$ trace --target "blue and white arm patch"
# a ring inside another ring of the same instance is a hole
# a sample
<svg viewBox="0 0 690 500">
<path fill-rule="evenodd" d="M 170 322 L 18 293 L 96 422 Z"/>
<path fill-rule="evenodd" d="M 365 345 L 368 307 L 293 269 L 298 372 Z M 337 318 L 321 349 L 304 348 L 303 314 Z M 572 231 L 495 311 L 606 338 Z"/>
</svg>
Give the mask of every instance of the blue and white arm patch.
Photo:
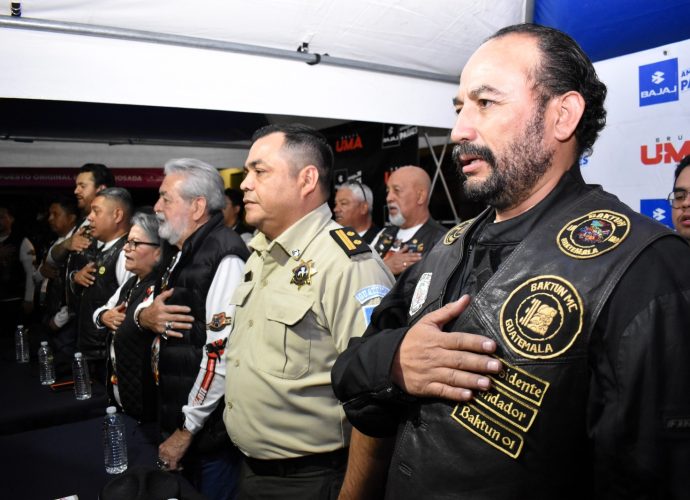
<svg viewBox="0 0 690 500">
<path fill-rule="evenodd" d="M 376 284 L 361 289 L 355 293 L 355 298 L 363 305 L 370 300 L 377 298 L 383 298 L 391 289 L 381 284 Z"/>
<path fill-rule="evenodd" d="M 364 315 L 365 321 L 366 326 L 368 327 L 371 321 L 372 314 L 375 308 L 376 308 L 375 304 L 370 306 L 365 306 L 361 309 Z"/>
</svg>

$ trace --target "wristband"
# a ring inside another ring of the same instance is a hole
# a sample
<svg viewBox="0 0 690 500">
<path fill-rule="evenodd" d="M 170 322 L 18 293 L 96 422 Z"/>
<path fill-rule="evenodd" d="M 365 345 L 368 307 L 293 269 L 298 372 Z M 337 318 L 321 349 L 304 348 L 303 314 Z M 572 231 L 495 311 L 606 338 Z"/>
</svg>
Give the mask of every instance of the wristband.
<svg viewBox="0 0 690 500">
<path fill-rule="evenodd" d="M 99 328 L 103 328 L 106 326 L 102 323 L 101 319 L 103 315 L 107 310 L 103 310 L 97 315 L 96 320 L 96 326 Z"/>
</svg>

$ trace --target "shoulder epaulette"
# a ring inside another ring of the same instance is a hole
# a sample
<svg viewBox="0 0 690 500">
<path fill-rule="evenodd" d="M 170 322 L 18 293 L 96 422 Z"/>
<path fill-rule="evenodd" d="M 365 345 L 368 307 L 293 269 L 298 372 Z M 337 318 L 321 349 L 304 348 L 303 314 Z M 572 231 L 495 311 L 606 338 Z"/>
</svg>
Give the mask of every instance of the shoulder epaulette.
<svg viewBox="0 0 690 500">
<path fill-rule="evenodd" d="M 450 229 L 446 234 L 442 242 L 446 245 L 451 245 L 464 233 L 467 228 L 476 218 L 474 218 L 462 222 Z"/>
<path fill-rule="evenodd" d="M 348 256 L 352 256 L 371 252 L 371 248 L 358 234 L 352 227 L 344 227 L 329 231 L 330 234 L 336 242 Z"/>
</svg>

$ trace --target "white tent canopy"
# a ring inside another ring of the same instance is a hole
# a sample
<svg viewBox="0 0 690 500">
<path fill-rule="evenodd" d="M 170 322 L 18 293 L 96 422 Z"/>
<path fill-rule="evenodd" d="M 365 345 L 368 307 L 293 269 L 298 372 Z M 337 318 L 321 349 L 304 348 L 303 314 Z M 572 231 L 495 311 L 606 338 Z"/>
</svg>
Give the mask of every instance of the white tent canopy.
<svg viewBox="0 0 690 500">
<path fill-rule="evenodd" d="M 160 0 L 137 2 L 114 0 L 104 2 L 36 0 L 23 6 L 22 18 L 0 17 L 0 60 L 4 69 L 0 82 L 0 96 L 8 98 L 40 99 L 240 111 L 407 124 L 434 127 L 450 127 L 453 119 L 450 103 L 461 67 L 480 41 L 501 27 L 525 20 L 527 0 L 440 0 L 421 2 L 414 0 L 354 0 L 339 2 L 332 0 L 282 0 L 249 2 Z M 253 55 L 248 45 L 270 55 Z M 9 2 L 0 9 L 0 14 L 9 14 Z M 296 52 L 305 43 L 309 54 Z"/>
</svg>

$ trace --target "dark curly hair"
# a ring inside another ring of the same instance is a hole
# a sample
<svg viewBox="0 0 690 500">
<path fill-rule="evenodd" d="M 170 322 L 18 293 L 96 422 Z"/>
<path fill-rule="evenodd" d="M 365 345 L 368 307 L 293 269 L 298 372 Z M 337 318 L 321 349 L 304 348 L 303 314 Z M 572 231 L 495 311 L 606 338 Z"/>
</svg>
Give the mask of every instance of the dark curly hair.
<svg viewBox="0 0 690 500">
<path fill-rule="evenodd" d="M 683 157 L 677 166 L 674 173 L 674 187 L 680 173 L 685 169 L 685 168 L 690 167 L 690 155 L 685 155 L 687 156 Z"/>
<path fill-rule="evenodd" d="M 599 79 L 591 61 L 575 40 L 565 33 L 549 27 L 527 23 L 506 27 L 496 32 L 489 40 L 512 34 L 524 34 L 538 39 L 538 47 L 542 55 L 540 64 L 535 71 L 535 86 L 540 95 L 542 105 L 551 98 L 574 90 L 584 97 L 585 110 L 576 129 L 575 134 L 578 145 L 578 157 L 591 155 L 593 145 L 606 122 L 606 112 L 604 105 L 607 92 L 607 88 Z"/>
</svg>

